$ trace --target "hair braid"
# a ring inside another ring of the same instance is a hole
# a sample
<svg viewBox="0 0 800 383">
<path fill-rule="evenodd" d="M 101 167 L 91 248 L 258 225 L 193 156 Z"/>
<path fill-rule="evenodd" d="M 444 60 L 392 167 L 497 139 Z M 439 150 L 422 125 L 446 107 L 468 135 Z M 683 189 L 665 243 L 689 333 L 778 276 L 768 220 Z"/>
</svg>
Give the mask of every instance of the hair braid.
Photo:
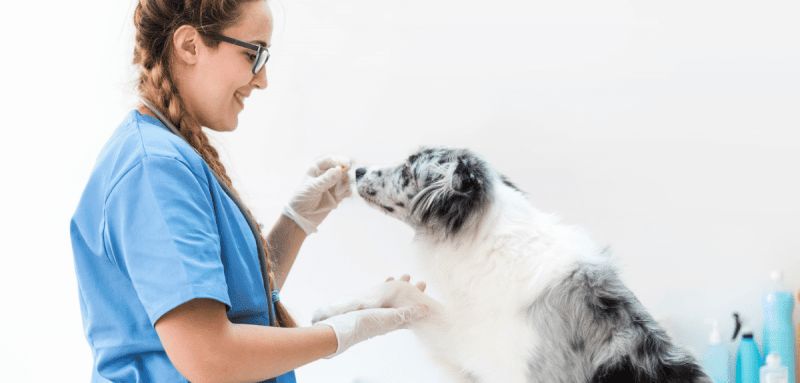
<svg viewBox="0 0 800 383">
<path fill-rule="evenodd" d="M 239 197 L 219 157 L 218 151 L 213 147 L 198 121 L 191 116 L 186 110 L 177 88 L 173 82 L 169 64 L 172 47 L 172 34 L 179 27 L 186 24 L 203 29 L 201 36 L 206 39 L 205 33 L 213 33 L 235 23 L 239 16 L 239 7 L 242 3 L 229 0 L 208 1 L 174 0 L 143 0 L 137 5 L 134 15 L 134 23 L 137 29 L 133 63 L 140 67 L 138 90 L 140 95 L 162 111 L 200 155 L 206 163 L 227 185 Z M 295 323 L 281 302 L 275 302 L 276 316 L 280 327 L 297 327 Z M 258 235 L 267 253 L 268 287 L 269 291 L 276 290 L 272 261 L 269 255 L 267 242 L 259 226 Z M 214 40 L 207 39 L 207 45 L 214 46 Z M 249 216 L 254 217 L 248 208 L 244 208 Z M 200 8 L 199 12 L 187 11 Z"/>
</svg>

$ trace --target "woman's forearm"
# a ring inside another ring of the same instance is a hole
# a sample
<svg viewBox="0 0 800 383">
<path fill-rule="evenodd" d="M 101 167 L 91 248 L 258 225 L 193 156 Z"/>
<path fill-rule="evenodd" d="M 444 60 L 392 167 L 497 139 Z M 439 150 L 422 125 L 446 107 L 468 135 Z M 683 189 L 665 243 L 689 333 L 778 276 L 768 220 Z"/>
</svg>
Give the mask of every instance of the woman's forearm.
<svg viewBox="0 0 800 383">
<path fill-rule="evenodd" d="M 170 360 L 180 373 L 193 382 L 245 382 L 260 381 L 277 376 L 336 352 L 338 344 L 334 330 L 326 324 L 300 328 L 285 328 L 231 323 L 227 318 L 224 304 L 211 299 L 195 299 L 179 306 L 166 314 L 156 322 L 155 327 Z"/>
<path fill-rule="evenodd" d="M 285 281 L 301 247 L 306 237 L 306 233 L 291 219 L 282 214 L 267 237 L 270 256 L 273 262 L 273 269 L 276 279 L 276 286 L 279 291 L 281 289 Z"/>
<path fill-rule="evenodd" d="M 325 325 L 297 328 L 281 328 L 230 323 L 226 343 L 230 351 L 221 371 L 225 371 L 219 381 L 244 382 L 259 381 L 286 373 L 311 362 L 335 353 L 337 349 L 336 335 L 331 327 Z M 228 381 L 227 377 L 235 378 Z"/>
</svg>

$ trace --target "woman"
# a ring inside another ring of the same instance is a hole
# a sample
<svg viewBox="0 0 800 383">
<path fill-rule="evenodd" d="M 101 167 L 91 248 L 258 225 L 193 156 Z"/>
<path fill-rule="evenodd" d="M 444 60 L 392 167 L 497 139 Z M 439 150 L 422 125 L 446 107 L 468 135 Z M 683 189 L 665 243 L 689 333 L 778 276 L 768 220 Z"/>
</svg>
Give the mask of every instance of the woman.
<svg viewBox="0 0 800 383">
<path fill-rule="evenodd" d="M 264 68 L 273 26 L 272 14 L 265 1 L 191 0 L 141 0 L 133 17 L 137 29 L 133 63 L 140 66 L 139 90 L 143 103 L 122 122 L 102 151 L 71 222 L 71 232 L 85 333 L 94 354 L 93 382 L 260 381 L 294 382 L 293 369 L 320 358 L 336 355 L 365 339 L 414 324 L 424 316 L 426 307 L 406 307 L 355 311 L 299 329 L 278 300 L 277 292 L 283 284 L 302 243 L 337 204 L 351 193 L 346 170 L 347 160 L 333 157 L 319 160 L 309 172 L 310 178 L 297 192 L 265 240 L 259 231 L 257 240 L 243 214 L 222 186 L 233 187 L 217 154 L 200 127 L 204 126 L 217 131 L 234 131 L 245 98 L 255 89 L 265 89 L 267 82 Z M 267 287 L 262 279 L 256 240 L 269 245 Z M 424 289 L 424 285 L 411 286 L 406 277 L 379 287 L 397 289 Z M 269 290 L 272 294 L 277 327 L 270 327 Z M 180 135 L 171 133 L 166 126 L 174 124 Z"/>
</svg>

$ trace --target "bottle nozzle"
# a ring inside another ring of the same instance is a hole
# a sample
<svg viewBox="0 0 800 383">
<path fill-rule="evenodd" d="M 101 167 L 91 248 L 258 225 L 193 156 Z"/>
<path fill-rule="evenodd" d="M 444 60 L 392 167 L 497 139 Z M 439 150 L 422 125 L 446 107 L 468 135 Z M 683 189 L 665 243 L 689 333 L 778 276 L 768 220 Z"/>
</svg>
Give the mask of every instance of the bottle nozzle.
<svg viewBox="0 0 800 383">
<path fill-rule="evenodd" d="M 712 344 L 718 344 L 722 342 L 722 341 L 719 329 L 719 321 L 715 319 L 706 319 L 705 323 L 710 323 L 712 326 L 712 330 L 709 336 L 709 342 Z"/>
<path fill-rule="evenodd" d="M 770 353 L 766 358 L 766 365 L 772 367 L 776 367 L 781 365 L 781 360 L 780 355 L 774 353 Z"/>
</svg>

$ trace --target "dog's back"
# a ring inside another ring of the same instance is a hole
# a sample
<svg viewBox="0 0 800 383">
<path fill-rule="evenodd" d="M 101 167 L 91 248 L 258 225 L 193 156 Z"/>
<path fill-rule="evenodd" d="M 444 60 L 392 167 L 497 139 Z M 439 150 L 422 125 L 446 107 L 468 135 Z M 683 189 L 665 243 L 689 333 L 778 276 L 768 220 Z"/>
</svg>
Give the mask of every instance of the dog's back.
<svg viewBox="0 0 800 383">
<path fill-rule="evenodd" d="M 541 334 L 545 334 L 531 359 L 529 375 L 532 381 L 551 382 L 710 382 L 692 356 L 672 343 L 664 331 L 629 290 L 620 281 L 612 264 L 604 263 L 577 263 L 570 274 L 539 295 L 528 308 L 528 316 L 533 327 Z"/>
</svg>

